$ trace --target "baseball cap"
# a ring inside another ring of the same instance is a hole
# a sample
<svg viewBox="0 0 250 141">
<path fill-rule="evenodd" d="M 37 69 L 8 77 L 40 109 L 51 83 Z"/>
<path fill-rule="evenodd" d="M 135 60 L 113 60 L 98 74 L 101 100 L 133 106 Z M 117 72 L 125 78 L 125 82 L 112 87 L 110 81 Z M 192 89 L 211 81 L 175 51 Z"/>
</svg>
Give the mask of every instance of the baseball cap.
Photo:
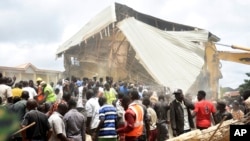
<svg viewBox="0 0 250 141">
<path fill-rule="evenodd" d="M 38 77 L 36 81 L 42 81 L 42 78 Z"/>
</svg>

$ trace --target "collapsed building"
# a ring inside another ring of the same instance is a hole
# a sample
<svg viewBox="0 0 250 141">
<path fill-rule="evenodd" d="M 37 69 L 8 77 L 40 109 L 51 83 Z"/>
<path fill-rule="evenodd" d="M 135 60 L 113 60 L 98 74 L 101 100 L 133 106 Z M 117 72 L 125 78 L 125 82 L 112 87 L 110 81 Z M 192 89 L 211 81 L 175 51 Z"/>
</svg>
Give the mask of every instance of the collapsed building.
<svg viewBox="0 0 250 141">
<path fill-rule="evenodd" d="M 68 77 L 72 76 L 92 78 L 94 76 L 105 78 L 107 76 L 112 76 L 114 81 L 120 80 L 135 83 L 142 83 L 146 85 L 157 87 L 181 88 L 185 92 L 190 92 L 199 89 L 209 89 L 208 80 L 205 80 L 203 70 L 204 70 L 205 46 L 211 42 L 216 42 L 220 39 L 208 31 L 203 29 L 167 21 L 148 15 L 136 11 L 128 6 L 117 3 L 115 3 L 102 11 L 94 17 L 73 36 L 65 42 L 58 48 L 56 53 L 57 57 L 63 57 L 65 70 L 64 75 Z"/>
</svg>

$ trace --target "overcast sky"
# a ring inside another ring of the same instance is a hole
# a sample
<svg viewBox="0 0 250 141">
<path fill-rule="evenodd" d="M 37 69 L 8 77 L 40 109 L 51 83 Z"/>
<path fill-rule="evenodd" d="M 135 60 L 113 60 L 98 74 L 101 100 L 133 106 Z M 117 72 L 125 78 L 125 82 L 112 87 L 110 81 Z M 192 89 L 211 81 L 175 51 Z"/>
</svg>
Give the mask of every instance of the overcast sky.
<svg viewBox="0 0 250 141">
<path fill-rule="evenodd" d="M 0 66 L 14 67 L 26 63 L 31 63 L 38 68 L 43 69 L 59 70 L 64 71 L 63 58 L 55 59 L 55 52 L 60 45 L 72 36 L 92 18 L 102 10 L 116 0 L 39 0 L 24 0 L 20 1 L 14 0 L 1 0 L 0 3 L 0 53 Z M 169 21 L 197 27 L 205 29 L 216 35 L 221 39 L 220 43 L 229 45 L 236 44 L 250 47 L 250 13 L 249 15 L 250 4 L 250 0 L 117 0 L 115 1 L 126 5 L 139 12 L 147 14 Z M 246 72 L 250 72 L 250 66 L 236 63 L 222 61 L 222 66 L 221 70 L 224 78 L 220 81 L 220 85 L 224 87 L 230 87 L 234 88 L 243 83 L 243 79 L 247 79 Z M 232 50 L 228 47 L 225 47 L 217 46 L 219 50 Z"/>
</svg>

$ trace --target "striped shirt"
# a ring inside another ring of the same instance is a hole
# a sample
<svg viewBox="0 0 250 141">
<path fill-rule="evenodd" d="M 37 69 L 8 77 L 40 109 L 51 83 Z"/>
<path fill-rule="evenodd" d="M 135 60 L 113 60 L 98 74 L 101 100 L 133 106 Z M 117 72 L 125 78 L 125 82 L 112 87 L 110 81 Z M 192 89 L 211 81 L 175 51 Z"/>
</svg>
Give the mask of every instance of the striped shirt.
<svg viewBox="0 0 250 141">
<path fill-rule="evenodd" d="M 102 119 L 104 120 L 104 124 L 103 127 L 100 128 L 99 133 L 99 138 L 116 138 L 117 136 L 115 124 L 115 119 L 116 121 L 117 115 L 116 109 L 113 105 L 107 104 L 105 105 L 104 105 L 100 108 L 99 113 L 99 117 L 100 121 Z"/>
</svg>

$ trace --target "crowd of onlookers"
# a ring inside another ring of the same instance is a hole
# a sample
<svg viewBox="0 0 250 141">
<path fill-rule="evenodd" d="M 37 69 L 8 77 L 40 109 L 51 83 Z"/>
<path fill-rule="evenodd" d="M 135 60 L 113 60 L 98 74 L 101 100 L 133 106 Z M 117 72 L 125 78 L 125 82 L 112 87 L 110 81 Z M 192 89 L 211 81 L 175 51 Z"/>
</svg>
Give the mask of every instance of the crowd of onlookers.
<svg viewBox="0 0 250 141">
<path fill-rule="evenodd" d="M 172 91 L 158 91 L 139 83 L 131 83 L 123 81 L 113 82 L 112 77 L 100 78 L 94 77 L 90 79 L 85 77 L 81 79 L 73 76 L 70 78 L 60 80 L 56 83 L 43 81 L 42 78 L 37 78 L 36 82 L 23 80 L 16 83 L 16 78 L 4 77 L 0 72 L 0 105 L 10 113 L 14 113 L 17 117 L 21 131 L 11 135 L 7 140 L 18 141 L 83 141 L 87 140 L 100 141 L 147 141 L 162 141 L 186 133 L 195 129 L 206 129 L 225 120 L 233 119 L 241 121 L 248 112 L 250 100 L 250 91 L 244 92 L 242 100 L 227 101 L 220 99 L 216 101 L 211 101 L 206 98 L 206 92 L 202 90 L 195 92 L 195 99 L 191 99 L 179 88 Z"/>
</svg>

